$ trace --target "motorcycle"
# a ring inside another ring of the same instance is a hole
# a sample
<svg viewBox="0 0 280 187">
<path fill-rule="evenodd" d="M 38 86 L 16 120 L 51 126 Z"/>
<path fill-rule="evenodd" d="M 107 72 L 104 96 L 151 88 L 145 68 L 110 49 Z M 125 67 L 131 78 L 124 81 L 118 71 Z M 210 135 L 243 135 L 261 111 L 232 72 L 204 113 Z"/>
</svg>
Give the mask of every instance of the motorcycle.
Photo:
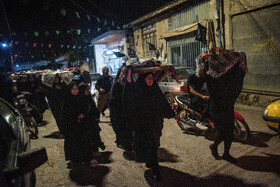
<svg viewBox="0 0 280 187">
<path fill-rule="evenodd" d="M 181 120 L 177 121 L 177 122 L 180 128 L 185 131 L 191 133 L 193 133 L 197 135 L 203 135 L 206 130 L 203 130 L 195 126 L 201 114 L 197 111 L 191 106 L 191 101 L 187 94 L 182 96 L 175 96 L 175 101 L 176 103 L 174 107 L 175 113 L 179 115 Z M 240 141 L 244 141 L 248 138 L 250 134 L 250 130 L 248 125 L 245 121 L 245 120 L 238 112 L 234 112 L 235 121 L 234 124 L 234 138 Z M 204 123 L 208 128 L 209 129 L 214 131 L 215 127 L 214 123 L 212 119 L 208 117 L 209 118 L 205 118 Z"/>
<path fill-rule="evenodd" d="M 39 138 L 38 137 L 38 130 L 37 123 L 33 116 L 32 115 L 32 110 L 33 110 L 29 103 L 25 97 L 25 94 L 21 94 L 21 95 L 16 96 L 15 102 L 14 103 L 16 108 L 22 115 L 25 121 L 29 132 L 30 138 L 35 139 Z"/>
<path fill-rule="evenodd" d="M 38 99 L 39 98 L 34 98 L 32 94 L 28 92 L 23 93 L 24 95 L 24 97 L 28 103 L 29 107 L 32 109 L 30 112 L 33 117 L 35 120 L 38 126 L 39 125 L 43 122 L 43 112 L 45 111 L 40 111 L 40 108 L 38 103 L 41 102 L 43 102 Z"/>
</svg>

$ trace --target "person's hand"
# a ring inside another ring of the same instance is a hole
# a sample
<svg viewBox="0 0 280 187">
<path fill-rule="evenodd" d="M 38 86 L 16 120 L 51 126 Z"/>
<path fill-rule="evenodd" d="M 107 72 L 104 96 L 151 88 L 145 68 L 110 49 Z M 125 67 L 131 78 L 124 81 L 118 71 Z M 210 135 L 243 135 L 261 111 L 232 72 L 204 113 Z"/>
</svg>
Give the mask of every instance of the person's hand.
<svg viewBox="0 0 280 187">
<path fill-rule="evenodd" d="M 59 85 L 55 85 L 55 88 L 60 90 L 61 88 L 61 86 Z"/>
<path fill-rule="evenodd" d="M 102 93 L 104 93 L 106 91 L 102 88 L 101 88 L 98 90 Z"/>
<path fill-rule="evenodd" d="M 207 100 L 209 100 L 210 97 L 208 96 L 203 96 L 202 99 Z"/>
<path fill-rule="evenodd" d="M 127 73 L 126 78 L 129 83 L 131 82 L 131 69 L 129 69 Z"/>
<path fill-rule="evenodd" d="M 32 94 L 30 92 L 22 91 L 21 93 L 23 94 L 30 95 Z"/>
<path fill-rule="evenodd" d="M 208 59 L 208 55 L 207 51 L 204 51 L 203 55 L 202 56 L 204 60 L 207 60 Z"/>
<path fill-rule="evenodd" d="M 176 114 L 174 118 L 175 118 L 177 122 L 180 121 L 180 116 Z"/>
<path fill-rule="evenodd" d="M 80 114 L 78 117 L 78 119 L 84 118 L 84 114 Z"/>
<path fill-rule="evenodd" d="M 84 118 L 84 114 L 80 114 L 78 117 L 78 124 L 80 121 L 80 119 Z"/>
</svg>

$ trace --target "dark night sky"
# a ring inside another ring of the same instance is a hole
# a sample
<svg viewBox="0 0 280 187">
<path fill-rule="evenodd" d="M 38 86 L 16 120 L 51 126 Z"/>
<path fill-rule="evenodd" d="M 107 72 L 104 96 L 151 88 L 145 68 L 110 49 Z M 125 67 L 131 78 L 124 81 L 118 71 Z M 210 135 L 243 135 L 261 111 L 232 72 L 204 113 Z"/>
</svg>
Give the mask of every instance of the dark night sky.
<svg viewBox="0 0 280 187">
<path fill-rule="evenodd" d="M 156 9 L 172 1 L 173 0 L 1 0 L 4 4 L 12 32 L 17 31 L 23 32 L 31 30 L 43 30 L 82 27 L 88 28 L 93 27 L 99 24 L 94 16 L 104 20 L 106 19 L 108 23 L 114 21 L 115 25 L 123 25 Z M 5 21 L 3 12 L 1 9 L 1 27 L 0 32 L 4 33 L 8 32 L 6 21 Z M 63 7 L 66 11 L 66 16 L 62 16 L 61 11 Z M 91 20 L 90 22 L 86 20 L 86 15 L 91 15 Z M 79 13 L 81 19 L 78 19 L 75 12 Z"/>
<path fill-rule="evenodd" d="M 120 29 L 123 25 L 156 9 L 174 0 L 0 0 L 1 4 L 0 15 L 0 42 L 8 42 L 13 41 L 13 53 L 17 55 L 16 61 L 22 62 L 31 61 L 37 61 L 45 59 L 49 59 L 54 55 L 60 55 L 65 53 L 75 46 L 79 46 L 82 49 L 89 44 L 90 40 L 99 35 L 110 30 Z M 3 2 L 11 31 L 10 35 L 2 4 Z M 64 17 L 60 11 L 65 8 L 66 14 Z M 76 33 L 81 29 L 81 34 Z M 78 12 L 80 18 L 78 18 L 76 12 Z M 91 16 L 89 21 L 87 15 Z M 4 50 L 0 51 L 0 56 Z M 38 33 L 37 37 L 34 32 Z M 59 34 L 55 33 L 59 30 Z M 48 36 L 45 32 L 49 32 Z"/>
</svg>

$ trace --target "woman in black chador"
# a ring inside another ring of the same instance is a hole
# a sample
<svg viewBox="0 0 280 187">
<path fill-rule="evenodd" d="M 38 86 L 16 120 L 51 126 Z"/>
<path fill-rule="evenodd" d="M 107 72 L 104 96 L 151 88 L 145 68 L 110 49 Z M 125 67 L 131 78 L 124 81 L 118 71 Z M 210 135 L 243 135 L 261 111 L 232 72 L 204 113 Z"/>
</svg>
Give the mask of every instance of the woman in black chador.
<svg viewBox="0 0 280 187">
<path fill-rule="evenodd" d="M 215 138 L 214 143 L 210 145 L 211 155 L 216 159 L 220 159 L 218 152 L 218 147 L 220 143 L 224 142 L 224 152 L 221 158 L 231 163 L 235 163 L 238 161 L 230 154 L 230 150 L 234 135 L 234 106 L 235 102 L 242 90 L 244 76 L 248 71 L 247 67 L 246 54 L 242 52 L 227 51 L 223 51 L 218 47 L 214 53 L 212 50 L 212 54 L 205 53 L 197 58 L 197 68 L 205 71 L 203 72 L 207 72 L 206 81 L 210 98 L 210 113 L 215 125 Z"/>
<path fill-rule="evenodd" d="M 234 134 L 234 105 L 236 100 L 241 92 L 243 84 L 243 79 L 246 73 L 243 69 L 239 68 L 239 63 L 237 63 L 225 74 L 218 78 L 213 78 L 208 76 L 207 82 L 209 93 L 210 93 L 211 103 L 210 107 L 211 115 L 215 124 L 216 131 L 215 132 L 215 138 L 214 143 L 210 145 L 211 152 L 213 156 L 217 159 L 219 159 L 218 150 L 218 145 L 224 141 L 224 152 L 222 156 L 223 159 L 232 163 L 236 163 L 237 161 L 229 152 L 233 140 Z"/>
<path fill-rule="evenodd" d="M 66 84 L 62 81 L 58 74 L 57 73 L 54 79 L 52 88 L 47 88 L 47 92 L 46 93 L 48 101 L 49 106 L 54 117 L 60 133 L 59 136 L 61 139 L 62 135 L 62 131 L 63 131 L 61 115 L 62 111 L 62 106 L 64 98 L 64 93 L 66 88 Z"/>
<path fill-rule="evenodd" d="M 141 75 L 140 75 L 137 81 L 137 86 L 139 86 L 140 90 L 138 101 L 138 113 L 140 121 L 139 125 L 136 127 L 135 142 L 135 146 L 136 156 L 138 160 L 143 160 L 146 164 L 146 166 L 152 169 L 155 181 L 160 181 L 161 179 L 159 168 L 157 151 L 160 145 L 160 138 L 162 134 L 163 122 L 164 118 L 171 118 L 175 117 L 175 115 L 164 95 L 161 91 L 158 85 L 154 79 L 152 73 L 146 73 Z"/>
<path fill-rule="evenodd" d="M 87 139 L 88 139 L 88 143 L 90 143 L 91 149 L 91 151 L 95 153 L 98 152 L 98 148 L 101 148 L 103 151 L 105 148 L 105 146 L 101 139 L 100 134 L 101 129 L 99 126 L 99 121 L 100 113 L 96 106 L 96 105 L 90 94 L 89 89 L 89 85 L 86 83 L 79 83 L 79 88 L 80 102 L 82 106 L 82 112 L 84 116 L 84 118 L 80 120 L 81 127 L 85 134 Z"/>
<path fill-rule="evenodd" d="M 124 75 L 125 67 L 124 67 L 119 68 L 119 69 L 115 79 L 111 90 L 110 101 L 110 118 L 112 125 L 114 131 L 116 135 L 116 143 L 118 147 L 126 147 L 126 143 L 125 130 L 126 130 L 124 121 L 123 116 L 122 97 L 123 90 L 124 84 Z"/>
<path fill-rule="evenodd" d="M 78 95 L 79 91 L 78 87 L 75 82 L 71 82 L 67 87 L 66 96 L 63 103 L 62 116 L 62 120 L 63 130 L 62 132 L 65 140 L 64 145 L 65 156 L 66 160 L 70 160 L 74 164 L 89 164 L 92 158 L 92 152 L 90 144 L 83 130 L 82 126 L 81 121 L 84 117 L 83 110 L 83 106 Z"/>
</svg>

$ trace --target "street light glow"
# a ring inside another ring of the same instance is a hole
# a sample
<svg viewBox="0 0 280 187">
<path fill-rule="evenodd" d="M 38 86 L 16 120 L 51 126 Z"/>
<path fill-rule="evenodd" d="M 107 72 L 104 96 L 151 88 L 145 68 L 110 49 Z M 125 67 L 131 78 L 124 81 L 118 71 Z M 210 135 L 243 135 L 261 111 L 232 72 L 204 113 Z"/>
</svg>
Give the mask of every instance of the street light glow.
<svg viewBox="0 0 280 187">
<path fill-rule="evenodd" d="M 114 53 L 110 50 L 109 50 L 107 51 L 106 52 L 107 55 L 112 55 Z"/>
<path fill-rule="evenodd" d="M 9 46 L 5 43 L 0 44 L 3 46 L 1 47 L 5 47 Z"/>
</svg>

